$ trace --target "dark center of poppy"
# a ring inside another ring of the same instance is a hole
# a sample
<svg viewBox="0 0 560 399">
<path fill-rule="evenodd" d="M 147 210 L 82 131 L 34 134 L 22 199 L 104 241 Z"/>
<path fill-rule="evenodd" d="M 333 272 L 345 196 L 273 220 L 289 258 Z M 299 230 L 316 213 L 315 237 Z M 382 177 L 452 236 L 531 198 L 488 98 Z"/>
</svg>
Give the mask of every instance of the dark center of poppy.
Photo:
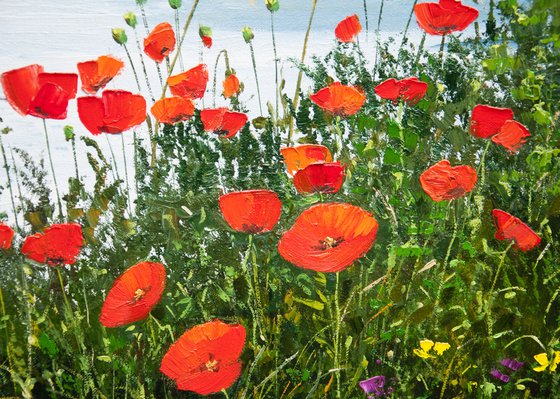
<svg viewBox="0 0 560 399">
<path fill-rule="evenodd" d="M 213 354 L 209 354 L 209 359 L 204 365 L 204 371 L 214 372 L 218 372 L 220 368 L 220 361 L 216 359 L 215 358 Z"/>
<path fill-rule="evenodd" d="M 214 133 L 218 135 L 219 136 L 227 136 L 230 132 L 228 130 L 222 129 L 216 129 L 218 130 L 214 130 Z"/>
<path fill-rule="evenodd" d="M 139 288 L 134 292 L 134 296 L 133 297 L 130 301 L 131 304 L 134 304 L 142 300 L 149 291 L 151 287 L 146 287 L 144 288 Z"/>
<path fill-rule="evenodd" d="M 448 193 L 449 195 L 454 198 L 458 198 L 464 195 L 465 194 L 465 190 L 462 187 L 458 186 L 448 191 Z"/>
<path fill-rule="evenodd" d="M 340 238 L 335 238 L 328 236 L 323 240 L 319 242 L 322 244 L 318 247 L 322 250 L 326 250 L 337 247 L 341 243 L 343 242 L 343 238 L 339 237 Z"/>
<path fill-rule="evenodd" d="M 264 227 L 253 224 L 243 224 L 243 226 L 242 227 L 244 232 L 251 234 L 259 234 L 264 228 Z"/>
</svg>

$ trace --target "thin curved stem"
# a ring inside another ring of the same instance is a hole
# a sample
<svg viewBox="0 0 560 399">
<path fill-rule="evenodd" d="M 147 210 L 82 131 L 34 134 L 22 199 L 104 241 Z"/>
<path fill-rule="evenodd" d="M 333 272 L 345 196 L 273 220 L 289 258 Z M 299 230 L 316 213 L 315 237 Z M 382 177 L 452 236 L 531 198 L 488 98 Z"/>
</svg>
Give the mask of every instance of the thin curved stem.
<svg viewBox="0 0 560 399">
<path fill-rule="evenodd" d="M 271 31 L 273 46 L 274 55 L 275 73 L 275 125 L 278 130 L 279 107 L 279 96 L 278 73 L 278 60 L 276 43 L 275 39 L 274 20 L 274 13 L 271 12 Z"/>
<path fill-rule="evenodd" d="M 5 150 L 2 140 L 2 134 L 0 131 L 0 148 L 2 151 L 5 172 L 6 172 L 8 187 L 10 194 L 11 202 L 14 215 L 14 218 L 17 231 L 20 232 L 20 228 L 18 222 L 17 212 L 15 202 L 11 179 L 9 171 L 9 167 Z"/>
<path fill-rule="evenodd" d="M 49 159 L 51 170 L 53 177 L 57 199 L 59 210 L 59 219 L 62 220 L 63 216 L 62 208 L 62 204 L 57 181 L 54 167 L 50 145 L 46 123 L 45 119 L 43 119 L 43 124 L 46 142 Z"/>
<path fill-rule="evenodd" d="M 263 116 L 262 102 L 260 88 L 258 77 L 254 50 L 252 43 L 251 41 L 249 44 L 251 57 L 252 61 L 253 70 L 255 78 L 259 105 L 260 115 Z"/>
</svg>

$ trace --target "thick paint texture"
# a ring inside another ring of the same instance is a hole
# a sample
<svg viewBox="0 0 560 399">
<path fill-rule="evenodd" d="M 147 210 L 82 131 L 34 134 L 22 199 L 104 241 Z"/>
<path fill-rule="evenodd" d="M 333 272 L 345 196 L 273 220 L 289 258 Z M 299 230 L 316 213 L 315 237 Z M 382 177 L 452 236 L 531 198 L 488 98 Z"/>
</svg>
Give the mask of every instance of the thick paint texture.
<svg viewBox="0 0 560 399">
<path fill-rule="evenodd" d="M 420 180 L 423 190 L 436 202 L 455 199 L 459 198 L 472 191 L 477 181 L 477 177 L 476 170 L 472 167 L 467 165 L 463 165 L 452 167 L 448 160 L 443 160 L 429 168 L 420 176 Z"/>
<path fill-rule="evenodd" d="M 532 229 L 516 217 L 502 210 L 494 209 L 492 213 L 493 218 L 496 229 L 495 238 L 499 240 L 503 240 L 514 241 L 514 247 L 525 252 L 530 250 L 540 245 L 541 239 Z"/>
<path fill-rule="evenodd" d="M 14 236 L 14 232 L 12 228 L 9 226 L 5 224 L 0 223 L 0 249 L 8 250 L 11 247 Z"/>
<path fill-rule="evenodd" d="M 471 115 L 470 131 L 473 136 L 480 138 L 488 138 L 498 133 L 507 120 L 513 120 L 514 114 L 510 108 L 501 108 L 484 105 L 479 104 L 473 108 Z"/>
<path fill-rule="evenodd" d="M 191 391 L 201 395 L 207 395 L 229 388 L 237 379 L 241 373 L 242 365 L 239 359 L 245 345 L 246 331 L 241 324 L 226 324 L 219 320 L 214 320 L 187 330 L 169 349 L 162 360 L 160 371 L 176 382 L 178 389 Z"/>
<path fill-rule="evenodd" d="M 82 228 L 79 224 L 54 224 L 45 229 L 43 233 L 37 233 L 26 238 L 21 249 L 22 254 L 28 258 L 40 263 L 45 263 L 52 266 L 71 265 L 75 263 L 83 245 L 84 237 L 83 239 Z"/>
<path fill-rule="evenodd" d="M 519 122 L 511 120 L 508 120 L 503 124 L 498 133 L 491 138 L 492 142 L 500 145 L 507 149 L 512 153 L 518 152 L 522 145 L 526 142 L 526 138 L 531 136 L 531 135 L 527 128 Z"/>
<path fill-rule="evenodd" d="M 247 115 L 243 113 L 231 111 L 227 108 L 223 107 L 224 108 L 208 109 L 200 110 L 200 117 L 205 131 L 214 133 L 225 138 L 230 138 L 236 135 L 241 128 L 247 123 L 248 119 Z"/>
<path fill-rule="evenodd" d="M 339 42 L 345 43 L 357 41 L 356 40 L 357 35 L 362 31 L 362 27 L 356 14 L 347 17 L 338 23 L 335 29 L 335 35 Z"/>
<path fill-rule="evenodd" d="M 343 184 L 345 175 L 343 166 L 338 162 L 330 162 L 328 163 L 320 162 L 311 164 L 296 173 L 293 180 L 294 185 L 299 193 L 304 194 L 322 193 L 331 194 L 338 192 Z"/>
<path fill-rule="evenodd" d="M 417 77 L 410 77 L 401 80 L 397 80 L 393 78 L 386 80 L 375 87 L 375 92 L 380 98 L 391 100 L 395 102 L 402 100 L 410 105 L 414 105 L 424 97 L 428 89 L 428 84 L 419 80 Z"/>
<path fill-rule="evenodd" d="M 116 134 L 121 133 L 133 127 L 142 123 L 146 118 L 146 101 L 141 95 L 122 90 L 104 90 L 101 97 L 90 96 L 78 98 L 78 111 L 79 117 L 84 126 L 94 135 L 102 133 Z"/>
<path fill-rule="evenodd" d="M 224 218 L 231 228 L 237 231 L 252 234 L 259 234 L 271 231 L 279 220 L 282 208 L 282 204 L 275 192 L 267 190 L 248 190 L 229 193 L 219 197 L 219 205 Z"/>
<path fill-rule="evenodd" d="M 323 162 L 332 162 L 332 156 L 329 150 L 326 146 L 314 144 L 303 144 L 298 146 L 281 148 L 280 150 L 288 173 L 293 176 L 299 171 L 305 168 L 312 163 Z"/>
<path fill-rule="evenodd" d="M 175 96 L 185 97 L 194 99 L 203 98 L 209 78 L 207 68 L 205 64 L 200 64 L 186 71 L 176 75 L 170 76 L 167 80 L 171 93 Z"/>
<path fill-rule="evenodd" d="M 285 233 L 278 244 L 278 250 L 281 256 L 289 262 L 301 268 L 323 272 L 337 272 L 343 270 L 367 253 L 374 243 L 378 228 L 378 223 L 372 215 L 359 207 L 344 203 L 327 203 L 312 206 L 301 213 L 290 230 Z"/>
<path fill-rule="evenodd" d="M 472 7 L 463 5 L 460 0 L 440 0 L 439 3 L 424 3 L 416 4 L 414 11 L 419 26 L 430 35 L 446 35 L 450 33 L 465 30 L 470 24 L 476 20 L 479 14 L 478 10 Z"/>
<path fill-rule="evenodd" d="M 172 125 L 179 122 L 189 119 L 194 115 L 195 106 L 192 99 L 182 97 L 174 96 L 161 99 L 155 102 L 151 108 L 151 112 L 158 122 Z"/>
<path fill-rule="evenodd" d="M 119 277 L 115 280 L 113 285 L 107 295 L 102 307 L 99 319 L 102 325 L 113 328 L 129 324 L 146 318 L 151 310 L 159 301 L 165 288 L 166 276 L 166 272 L 165 268 L 161 263 L 151 262 L 141 262 L 129 268 Z"/>
<path fill-rule="evenodd" d="M 223 95 L 225 98 L 229 98 L 238 94 L 240 89 L 240 84 L 239 80 L 235 74 L 230 74 L 223 82 Z"/>
<path fill-rule="evenodd" d="M 82 83 L 81 87 L 84 92 L 88 94 L 96 94 L 98 90 L 104 88 L 116 75 L 120 73 L 125 64 L 122 61 L 109 55 L 105 55 L 97 58 L 98 59 L 78 63 L 77 67 L 80 79 Z"/>
<path fill-rule="evenodd" d="M 144 52 L 153 60 L 158 63 L 162 62 L 164 58 L 168 56 L 175 48 L 176 40 L 174 31 L 172 27 L 169 23 L 165 22 L 157 25 L 144 40 Z"/>
<path fill-rule="evenodd" d="M 327 87 L 320 90 L 316 93 L 311 95 L 310 99 L 322 109 L 334 115 L 344 117 L 356 114 L 362 107 L 366 100 L 366 97 L 363 91 L 353 86 L 344 85 L 340 82 L 336 82 L 331 84 Z"/>
</svg>

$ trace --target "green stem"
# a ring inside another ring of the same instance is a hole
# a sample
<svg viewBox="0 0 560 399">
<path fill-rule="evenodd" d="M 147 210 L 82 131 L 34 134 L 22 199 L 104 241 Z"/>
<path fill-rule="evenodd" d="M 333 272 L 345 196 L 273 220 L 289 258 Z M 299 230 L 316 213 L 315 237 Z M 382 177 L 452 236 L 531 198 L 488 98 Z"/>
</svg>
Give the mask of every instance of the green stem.
<svg viewBox="0 0 560 399">
<path fill-rule="evenodd" d="M 216 107 L 216 103 L 217 73 L 217 69 L 219 61 L 221 55 L 224 54 L 224 56 L 226 67 L 226 75 L 230 69 L 229 59 L 228 55 L 227 50 L 223 49 L 217 55 L 214 67 L 213 88 L 212 92 L 213 94 L 213 105 L 214 109 Z"/>
<path fill-rule="evenodd" d="M 368 41 L 369 27 L 368 15 L 367 4 L 367 0 L 363 0 L 363 5 L 365 18 L 366 34 L 366 41 Z"/>
<path fill-rule="evenodd" d="M 439 51 L 439 55 L 440 63 L 443 69 L 444 52 L 445 44 L 445 40 L 446 34 L 442 35 L 442 38 Z"/>
<path fill-rule="evenodd" d="M 424 32 L 417 52 L 413 66 L 413 73 L 417 70 L 419 70 L 419 62 L 424 46 L 427 34 L 428 33 Z"/>
<path fill-rule="evenodd" d="M 503 252 L 494 278 L 489 292 L 491 296 L 497 282 L 498 277 L 505 260 L 505 257 L 510 248 L 514 245 L 513 241 Z"/>
<path fill-rule="evenodd" d="M 53 177 L 59 210 L 59 219 L 61 220 L 63 219 L 62 206 L 61 198 L 60 197 L 58 185 L 55 172 L 50 145 L 48 133 L 45 119 L 42 119 L 43 123 L 44 130 L 47 148 L 51 170 Z"/>
<path fill-rule="evenodd" d="M 259 103 L 259 105 L 260 115 L 263 116 L 262 102 L 260 89 L 257 71 L 255 56 L 253 47 L 252 42 L 249 42 L 250 52 L 251 56 L 254 75 L 255 77 L 257 92 Z"/>
<path fill-rule="evenodd" d="M 14 178 L 15 180 L 18 193 L 18 196 L 21 208 L 23 213 L 25 213 L 25 204 L 22 193 L 22 190 L 19 179 L 18 174 L 19 173 L 17 167 L 12 149 L 10 148 L 11 157 L 13 170 L 14 170 Z"/>
<path fill-rule="evenodd" d="M 116 158 L 113 151 L 112 146 L 109 139 L 109 136 L 106 134 L 105 136 L 108 146 L 109 147 L 113 163 L 114 170 L 114 174 L 119 181 L 120 179 L 120 178 L 116 161 Z"/>
<path fill-rule="evenodd" d="M 248 247 L 246 252 L 242 261 L 241 267 L 248 286 L 250 299 L 248 305 L 253 318 L 253 322 L 252 329 L 253 329 L 252 338 L 253 347 L 256 348 L 257 339 L 257 328 L 262 336 L 262 326 L 261 328 L 258 312 L 255 311 L 256 299 L 256 295 L 255 290 L 253 286 L 247 265 L 251 254 L 253 242 L 253 235 L 250 233 L 248 241 Z"/>
<path fill-rule="evenodd" d="M 20 232 L 20 228 L 18 222 L 18 218 L 13 191 L 10 174 L 9 171 L 9 167 L 5 150 L 2 139 L 2 134 L 0 131 L 0 148 L 2 151 L 5 172 L 7 177 L 8 187 L 10 194 L 11 202 L 14 215 L 14 219 L 17 231 Z"/>
<path fill-rule="evenodd" d="M 126 185 L 128 197 L 128 201 L 127 202 L 130 215 L 132 214 L 131 209 L 131 204 L 132 198 L 129 184 L 129 180 L 127 162 L 125 147 L 124 135 L 122 133 L 121 136 L 121 142 L 123 158 L 125 174 Z"/>
<path fill-rule="evenodd" d="M 155 99 L 151 86 L 147 72 L 143 54 L 144 54 L 142 49 L 138 35 L 136 29 L 134 29 L 135 40 L 137 47 L 142 68 L 144 75 L 147 88 L 153 103 Z M 135 76 L 139 91 L 141 91 L 139 80 L 130 56 L 127 51 L 128 56 Z"/>
<path fill-rule="evenodd" d="M 335 299 L 335 319 L 334 360 L 334 366 L 336 378 L 336 397 L 339 398 L 341 397 L 340 384 L 340 352 L 339 354 L 340 346 L 340 324 L 341 322 L 339 290 L 340 280 L 340 272 L 336 272 Z"/>
<path fill-rule="evenodd" d="M 271 12 L 271 31 L 273 47 L 274 54 L 275 74 L 275 125 L 278 130 L 279 107 L 279 96 L 278 73 L 278 61 L 276 42 L 275 38 L 274 21 L 274 14 L 275 13 Z"/>
<path fill-rule="evenodd" d="M 308 24 L 303 46 L 302 50 L 301 61 L 303 65 L 307 51 L 307 47 L 315 11 L 316 10 L 317 0 L 313 0 L 312 8 Z M 294 111 L 296 111 L 299 103 L 299 93 L 301 85 L 303 74 L 303 70 L 300 68 L 298 75 L 294 97 L 293 103 Z M 294 119 L 292 114 L 290 117 L 290 123 L 288 139 L 288 145 L 291 145 L 294 129 Z M 366 2 L 364 1 L 364 8 Z M 367 16 L 367 9 L 366 14 Z"/>
<path fill-rule="evenodd" d="M 411 11 L 410 12 L 405 29 L 403 33 L 403 37 L 400 45 L 398 55 L 398 60 L 396 61 L 400 60 L 400 54 L 406 40 L 408 30 L 414 13 L 414 9 L 418 1 L 419 0 L 414 0 Z"/>
<path fill-rule="evenodd" d="M 380 8 L 377 27 L 376 32 L 376 51 L 374 65 L 374 71 L 373 75 L 375 78 L 378 68 L 378 59 L 380 60 L 379 54 L 380 42 L 380 23 L 381 23 L 384 4 L 384 0 L 381 0 Z"/>
<path fill-rule="evenodd" d="M 72 151 L 73 155 L 76 178 L 78 181 L 79 179 L 79 172 L 77 159 L 76 144 L 75 140 L 75 136 L 72 136 L 71 142 L 72 146 Z"/>
<path fill-rule="evenodd" d="M 178 9 L 175 9 L 175 14 L 176 36 L 179 37 L 180 33 L 180 24 L 179 13 Z M 181 47 L 177 47 L 177 51 L 179 54 L 179 63 L 181 71 L 184 71 L 184 64 L 181 52 Z"/>
</svg>

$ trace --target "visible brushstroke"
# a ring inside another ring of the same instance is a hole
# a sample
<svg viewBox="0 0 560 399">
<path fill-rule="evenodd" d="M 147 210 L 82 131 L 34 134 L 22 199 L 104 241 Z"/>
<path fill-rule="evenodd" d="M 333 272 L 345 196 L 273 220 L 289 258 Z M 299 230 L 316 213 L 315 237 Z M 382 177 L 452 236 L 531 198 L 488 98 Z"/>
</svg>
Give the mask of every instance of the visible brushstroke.
<svg viewBox="0 0 560 399">
<path fill-rule="evenodd" d="M 211 48 L 213 43 L 212 38 L 212 30 L 209 26 L 201 25 L 199 27 L 199 35 L 201 39 L 204 46 L 208 48 Z"/>
<path fill-rule="evenodd" d="M 438 202 L 460 198 L 461 197 L 472 191 L 477 181 L 477 175 L 476 170 L 472 167 L 467 165 L 463 165 L 452 167 L 448 160 L 443 160 L 428 168 L 420 177 L 420 181 L 423 189 L 434 201 Z"/>
<path fill-rule="evenodd" d="M 102 133 L 116 134 L 121 133 L 133 127 L 142 123 L 146 118 L 146 101 L 141 95 L 122 90 L 105 90 L 102 94 L 101 98 L 93 96 L 83 97 L 78 98 L 78 114 L 81 121 L 90 132 L 95 135 Z"/>
<path fill-rule="evenodd" d="M 500 364 L 512 370 L 513 371 L 518 371 L 524 364 L 524 362 L 520 362 L 514 359 L 507 358 L 500 360 Z"/>
<path fill-rule="evenodd" d="M 532 136 L 528 130 L 525 126 L 518 122 L 513 120 L 508 120 L 503 124 L 498 133 L 491 138 L 491 141 L 497 144 L 501 145 L 513 153 L 517 152 L 526 141 L 526 138 Z"/>
<path fill-rule="evenodd" d="M 14 236 L 14 232 L 12 228 L 6 224 L 0 223 L 0 249 L 7 250 L 11 247 Z"/>
<path fill-rule="evenodd" d="M 535 355 L 534 354 L 534 358 L 540 366 L 533 367 L 533 371 L 534 370 L 538 372 L 542 372 L 548 368 L 550 372 L 555 372 L 557 368 L 560 363 L 560 351 L 554 351 L 553 355 L 549 361 L 549 356 L 545 352 Z"/>
<path fill-rule="evenodd" d="M 41 65 L 35 64 L 5 72 L 0 77 L 1 83 L 7 100 L 14 110 L 23 115 L 30 115 L 45 119 L 65 119 L 67 115 L 67 111 L 68 101 L 76 97 L 78 75 L 73 73 L 46 73 Z"/>
<path fill-rule="evenodd" d="M 327 163 L 321 162 L 319 163 L 313 163 L 296 173 L 293 180 L 295 187 L 300 194 L 309 194 L 318 193 L 333 194 L 339 191 L 344 181 L 345 175 L 344 170 L 344 166 L 337 162 L 333 162 Z"/>
<path fill-rule="evenodd" d="M 332 156 L 329 150 L 326 146 L 314 144 L 304 144 L 298 146 L 281 148 L 280 151 L 283 157 L 286 168 L 288 173 L 293 176 L 299 171 L 305 168 L 312 163 L 321 162 L 332 162 Z"/>
<path fill-rule="evenodd" d="M 121 71 L 125 64 L 120 60 L 111 56 L 106 55 L 96 58 L 98 59 L 78 63 L 77 67 L 80 79 L 82 83 L 81 89 L 88 94 L 95 94 L 99 90 L 103 88 Z"/>
<path fill-rule="evenodd" d="M 334 115 L 344 117 L 350 116 L 356 114 L 362 107 L 366 100 L 365 93 L 360 89 L 354 86 L 343 85 L 341 82 L 335 82 L 313 94 L 309 98 L 320 107 Z"/>
<path fill-rule="evenodd" d="M 22 254 L 28 258 L 40 263 L 45 263 L 52 266 L 71 265 L 75 263 L 78 256 L 83 245 L 84 238 L 82 232 L 82 227 L 78 224 L 54 224 L 45 229 L 43 233 L 37 233 L 31 236 L 26 237 L 21 250 Z"/>
<path fill-rule="evenodd" d="M 424 97 L 428 89 L 428 84 L 419 80 L 417 77 L 410 77 L 399 80 L 392 78 L 386 80 L 375 87 L 375 92 L 379 97 L 396 102 L 402 100 L 410 105 L 414 105 Z"/>
<path fill-rule="evenodd" d="M 474 107 L 471 114 L 470 129 L 470 133 L 474 136 L 480 138 L 488 138 L 498 133 L 505 122 L 514 118 L 514 114 L 512 110 L 508 108 L 501 108 L 478 104 Z"/>
<path fill-rule="evenodd" d="M 515 244 L 514 247 L 526 252 L 540 245 L 541 239 L 529 226 L 516 217 L 502 210 L 494 209 L 492 212 L 494 223 L 496 227 L 495 238 L 499 240 L 513 240 Z"/>
<path fill-rule="evenodd" d="M 179 390 L 192 391 L 201 395 L 207 395 L 229 388 L 237 379 L 241 373 L 242 365 L 239 359 L 245 345 L 246 335 L 245 327 L 239 324 L 226 324 L 219 320 L 214 320 L 187 330 L 169 349 L 162 360 L 160 371 L 175 381 Z"/>
<path fill-rule="evenodd" d="M 176 96 L 185 97 L 194 99 L 203 98 L 209 78 L 207 68 L 205 64 L 200 64 L 186 71 L 176 75 L 170 76 L 167 80 L 171 93 Z"/>
<path fill-rule="evenodd" d="M 240 129 L 244 127 L 248 120 L 247 114 L 231 111 L 227 108 L 223 107 L 224 108 L 206 109 L 200 111 L 200 117 L 205 131 L 214 133 L 226 138 L 230 138 L 236 135 Z"/>
<path fill-rule="evenodd" d="M 128 269 L 116 279 L 108 293 L 102 306 L 99 320 L 103 326 L 113 328 L 129 324 L 143 319 L 147 317 L 152 309 L 159 301 L 165 288 L 166 276 L 166 272 L 165 268 L 161 263 L 153 262 L 141 262 Z"/>
<path fill-rule="evenodd" d="M 335 35 L 339 42 L 344 43 L 355 42 L 358 34 L 362 31 L 362 27 L 359 21 L 359 17 L 355 14 L 347 17 L 338 23 L 335 29 Z"/>
<path fill-rule="evenodd" d="M 166 57 L 175 49 L 176 41 L 174 30 L 170 24 L 166 22 L 164 22 L 157 25 L 144 40 L 144 50 L 145 54 L 157 63 L 161 63 L 165 57 Z"/>
<path fill-rule="evenodd" d="M 279 220 L 282 209 L 282 204 L 275 192 L 268 190 L 248 190 L 244 191 L 233 192 L 220 196 L 219 200 L 219 204 L 223 217 L 231 228 L 237 231 L 252 234 L 261 234 L 271 231 Z"/>
<path fill-rule="evenodd" d="M 385 387 L 386 381 L 386 377 L 382 375 L 378 375 L 365 380 L 359 382 L 360 387 L 369 398 L 374 397 L 381 397 L 392 392 L 388 389 L 386 392 Z"/>
<path fill-rule="evenodd" d="M 478 10 L 472 7 L 463 5 L 460 0 L 440 0 L 439 3 L 421 3 L 414 6 L 414 12 L 417 19 L 418 25 L 430 35 L 446 35 L 450 33 L 465 30 L 470 24 L 476 20 L 479 14 Z"/>
<path fill-rule="evenodd" d="M 510 377 L 509 376 L 502 373 L 496 369 L 492 369 L 490 372 L 490 375 L 495 378 L 505 383 L 507 383 L 510 381 Z"/>
<path fill-rule="evenodd" d="M 337 272 L 345 269 L 368 252 L 374 243 L 378 228 L 378 223 L 372 215 L 361 208 L 347 203 L 328 203 L 314 205 L 301 213 L 290 230 L 285 233 L 278 244 L 278 250 L 281 256 L 289 262 L 301 268 L 324 272 Z"/>
<path fill-rule="evenodd" d="M 413 351 L 414 354 L 422 358 L 426 359 L 430 358 L 434 358 L 437 356 L 441 356 L 444 352 L 450 348 L 450 344 L 443 342 L 435 342 L 428 339 L 424 339 L 419 341 L 420 348 L 415 348 Z"/>
<path fill-rule="evenodd" d="M 169 97 L 156 101 L 151 108 L 151 112 L 158 122 L 172 125 L 176 123 L 190 119 L 194 114 L 195 106 L 192 99 L 175 96 Z"/>
<path fill-rule="evenodd" d="M 225 98 L 229 98 L 233 96 L 237 96 L 240 90 L 240 84 L 239 80 L 235 74 L 231 73 L 223 82 L 223 95 Z"/>
</svg>

